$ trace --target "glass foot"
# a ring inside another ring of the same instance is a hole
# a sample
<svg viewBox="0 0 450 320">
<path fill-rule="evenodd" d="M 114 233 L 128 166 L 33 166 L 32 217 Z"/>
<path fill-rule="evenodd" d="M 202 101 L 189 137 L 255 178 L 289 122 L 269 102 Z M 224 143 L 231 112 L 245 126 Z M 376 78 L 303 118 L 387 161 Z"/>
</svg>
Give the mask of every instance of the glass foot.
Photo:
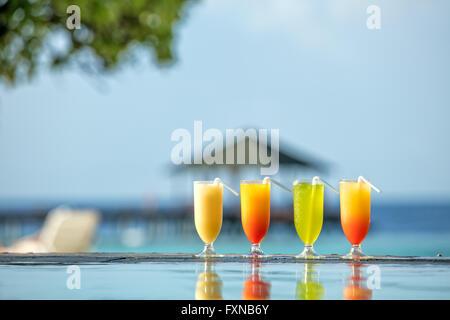
<svg viewBox="0 0 450 320">
<path fill-rule="evenodd" d="M 194 255 L 197 257 L 203 258 L 212 257 L 220 257 L 220 255 L 218 255 L 213 246 L 213 244 L 205 244 L 204 248 L 201 253 Z"/>
<path fill-rule="evenodd" d="M 296 256 L 296 258 L 307 259 L 319 259 L 324 257 L 316 253 L 312 245 L 305 245 L 303 250 L 300 254 Z"/>
<path fill-rule="evenodd" d="M 270 256 L 264 253 L 260 247 L 260 244 L 252 244 L 250 250 L 246 256 L 245 254 L 245 257 L 254 258 L 266 258 Z"/>
<path fill-rule="evenodd" d="M 363 253 L 363 252 L 361 249 L 360 245 L 352 245 L 352 247 L 350 251 L 347 255 L 343 256 L 344 259 L 366 259 L 371 258 L 371 257 Z"/>
</svg>

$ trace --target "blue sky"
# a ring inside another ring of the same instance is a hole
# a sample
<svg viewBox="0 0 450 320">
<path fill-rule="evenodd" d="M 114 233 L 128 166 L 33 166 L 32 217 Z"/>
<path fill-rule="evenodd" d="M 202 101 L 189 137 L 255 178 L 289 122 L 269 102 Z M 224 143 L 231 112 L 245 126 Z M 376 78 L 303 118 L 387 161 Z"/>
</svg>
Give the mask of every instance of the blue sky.
<svg viewBox="0 0 450 320">
<path fill-rule="evenodd" d="M 333 164 L 333 171 L 326 178 L 335 184 L 339 178 L 365 175 L 385 191 L 377 201 L 450 200 L 450 90 L 450 26 L 448 1 L 268 1 L 204 1 L 189 8 L 185 19 L 177 28 L 177 40 L 174 45 L 179 60 L 171 68 L 157 69 L 145 53 L 137 66 L 126 66 L 114 74 L 93 78 L 74 69 L 67 69 L 62 72 L 42 72 L 32 81 L 13 88 L 0 85 L 0 199 L 27 198 L 63 199 L 128 198 L 169 197 L 171 185 L 166 169 L 174 143 L 170 141 L 170 133 L 177 128 L 193 129 L 193 120 L 202 120 L 204 128 L 226 129 L 247 126 L 280 129 L 280 140 Z M 366 7 L 376 3 L 381 9 L 381 30 L 366 29 Z"/>
</svg>

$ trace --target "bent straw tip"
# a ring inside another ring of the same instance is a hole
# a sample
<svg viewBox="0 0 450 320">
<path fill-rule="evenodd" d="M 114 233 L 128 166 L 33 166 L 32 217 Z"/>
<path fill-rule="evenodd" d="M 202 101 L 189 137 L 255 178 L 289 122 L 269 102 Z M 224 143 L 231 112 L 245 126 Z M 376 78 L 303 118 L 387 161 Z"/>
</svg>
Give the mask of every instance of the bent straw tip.
<svg viewBox="0 0 450 320">
<path fill-rule="evenodd" d="M 322 181 L 318 176 L 314 176 L 312 179 L 312 184 L 314 185 L 320 183 L 320 181 Z"/>
<path fill-rule="evenodd" d="M 272 178 L 268 177 L 266 177 L 263 179 L 264 183 L 266 183 L 271 182 L 275 184 L 281 188 L 289 192 L 292 192 L 292 190 L 286 187 L 277 181 Z"/>
<path fill-rule="evenodd" d="M 362 181 L 366 183 L 373 189 L 378 193 L 380 194 L 382 192 L 381 189 L 378 188 L 372 184 L 369 180 L 362 176 L 359 176 L 358 178 L 358 182 L 361 182 Z"/>
<path fill-rule="evenodd" d="M 317 176 L 315 176 L 314 178 L 313 176 L 312 183 L 313 185 L 321 182 L 323 184 L 333 191 L 334 192 L 339 195 L 339 191 L 326 181 Z"/>
</svg>

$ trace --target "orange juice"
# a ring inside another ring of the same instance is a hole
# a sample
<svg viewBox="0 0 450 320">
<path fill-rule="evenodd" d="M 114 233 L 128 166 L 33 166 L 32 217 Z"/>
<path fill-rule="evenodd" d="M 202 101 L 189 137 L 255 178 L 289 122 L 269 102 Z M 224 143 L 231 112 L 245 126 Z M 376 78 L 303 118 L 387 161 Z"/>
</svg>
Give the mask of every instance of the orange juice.
<svg viewBox="0 0 450 320">
<path fill-rule="evenodd" d="M 247 237 L 252 244 L 259 244 L 263 239 L 268 231 L 270 220 L 270 184 L 259 181 L 242 181 L 240 186 L 241 190 L 241 220 L 244 231 Z"/>
<path fill-rule="evenodd" d="M 366 236 L 370 225 L 370 205 L 371 201 L 370 190 L 370 186 L 363 182 L 359 182 L 352 180 L 340 180 L 340 194 L 341 224 L 345 235 L 352 245 L 360 245 Z"/>
</svg>

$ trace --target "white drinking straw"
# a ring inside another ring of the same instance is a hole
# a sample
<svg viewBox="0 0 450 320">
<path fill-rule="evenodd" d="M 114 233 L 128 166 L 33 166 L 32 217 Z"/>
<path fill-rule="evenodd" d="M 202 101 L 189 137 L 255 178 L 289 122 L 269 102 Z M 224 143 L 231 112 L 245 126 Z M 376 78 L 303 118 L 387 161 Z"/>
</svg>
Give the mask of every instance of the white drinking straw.
<svg viewBox="0 0 450 320">
<path fill-rule="evenodd" d="M 271 182 L 275 184 L 281 188 L 289 192 L 291 192 L 293 191 L 283 185 L 272 178 L 268 177 L 265 177 L 264 180 L 265 183 L 270 182 Z"/>
<path fill-rule="evenodd" d="M 324 180 L 318 177 L 319 176 L 314 176 L 316 177 L 313 177 L 312 181 L 312 185 L 315 185 L 321 182 L 322 183 L 325 185 L 337 194 L 339 194 L 339 191 L 332 186 Z"/>
<path fill-rule="evenodd" d="M 215 184 L 221 184 L 230 191 L 236 196 L 238 197 L 239 195 L 239 193 L 234 190 L 229 186 L 223 182 L 220 178 L 215 178 L 214 181 Z"/>
<path fill-rule="evenodd" d="M 362 181 L 366 183 L 378 193 L 381 193 L 381 190 L 375 186 L 367 179 L 362 176 L 359 176 L 358 179 L 358 183 L 360 183 Z"/>
</svg>

